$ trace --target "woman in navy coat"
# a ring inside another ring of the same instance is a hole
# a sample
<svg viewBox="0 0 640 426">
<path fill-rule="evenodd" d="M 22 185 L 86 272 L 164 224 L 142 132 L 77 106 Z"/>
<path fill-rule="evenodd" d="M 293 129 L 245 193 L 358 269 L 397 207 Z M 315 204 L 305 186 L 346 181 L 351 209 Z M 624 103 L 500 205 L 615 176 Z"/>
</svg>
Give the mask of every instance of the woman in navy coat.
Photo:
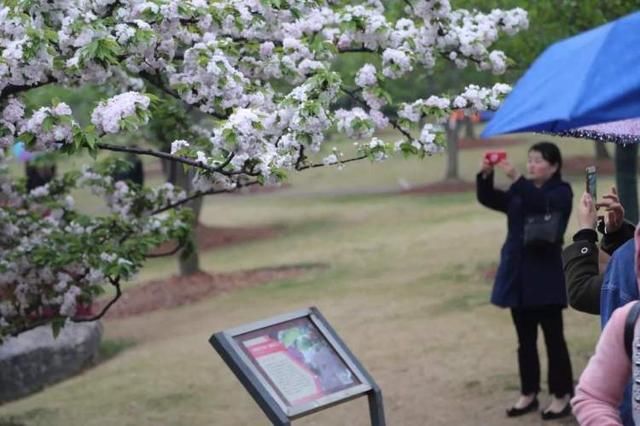
<svg viewBox="0 0 640 426">
<path fill-rule="evenodd" d="M 536 410 L 539 405 L 537 395 L 540 390 L 540 368 L 537 347 L 538 324 L 542 329 L 547 349 L 549 370 L 548 375 L 549 392 L 552 396 L 551 404 L 541 413 L 543 419 L 554 419 L 570 414 L 570 398 L 573 394 L 573 380 L 571 364 L 563 330 L 562 309 L 567 307 L 567 295 L 561 259 L 562 241 L 543 247 L 525 247 L 523 239 L 525 216 L 549 211 L 560 212 L 562 217 L 561 235 L 564 235 L 571 211 L 573 194 L 570 185 L 561 179 L 562 158 L 558 146 L 549 142 L 539 142 L 529 149 L 527 166 L 528 178 L 522 177 L 506 159 L 495 165 L 505 173 L 513 182 L 507 191 L 494 189 L 494 166 L 485 158 L 477 178 L 477 198 L 482 205 L 506 214 L 508 227 L 506 240 L 501 250 L 500 260 L 490 301 L 499 307 L 510 308 L 518 339 L 518 359 L 521 387 L 521 394 L 516 404 L 506 411 L 509 417 L 518 416 Z"/>
</svg>

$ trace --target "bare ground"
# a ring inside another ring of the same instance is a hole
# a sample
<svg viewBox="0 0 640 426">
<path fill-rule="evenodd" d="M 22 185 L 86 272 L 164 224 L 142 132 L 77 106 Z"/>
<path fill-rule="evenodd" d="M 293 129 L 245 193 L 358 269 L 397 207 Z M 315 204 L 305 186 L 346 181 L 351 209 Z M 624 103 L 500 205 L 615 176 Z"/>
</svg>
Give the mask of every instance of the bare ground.
<svg viewBox="0 0 640 426">
<path fill-rule="evenodd" d="M 213 273 L 201 272 L 186 277 L 174 276 L 167 279 L 150 281 L 125 291 L 120 299 L 110 308 L 105 317 L 110 318 L 121 318 L 143 314 L 161 309 L 167 309 L 196 302 L 204 298 L 214 296 L 231 290 L 255 286 L 276 280 L 281 280 L 298 276 L 311 268 L 321 265 L 299 265 L 297 266 L 282 266 L 227 273 Z M 99 313 L 108 301 L 104 300 L 95 305 L 94 311 Z"/>
</svg>

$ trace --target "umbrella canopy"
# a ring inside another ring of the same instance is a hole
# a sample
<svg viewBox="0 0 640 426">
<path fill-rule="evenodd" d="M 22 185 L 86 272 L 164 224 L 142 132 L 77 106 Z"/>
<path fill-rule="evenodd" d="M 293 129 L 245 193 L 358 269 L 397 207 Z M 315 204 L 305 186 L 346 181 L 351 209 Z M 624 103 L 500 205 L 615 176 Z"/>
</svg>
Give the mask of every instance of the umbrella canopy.
<svg viewBox="0 0 640 426">
<path fill-rule="evenodd" d="M 534 63 L 519 81 L 481 135 L 487 137 L 499 134 L 531 131 L 559 133 L 594 124 L 618 121 L 640 117 L 640 28 L 640 11 L 551 45 Z"/>
<path fill-rule="evenodd" d="M 579 138 L 583 138 L 605 142 L 614 142 L 623 144 L 632 143 L 640 143 L 640 118 L 631 119 L 612 122 L 587 126 L 557 133 L 561 136 L 567 136 Z"/>
</svg>

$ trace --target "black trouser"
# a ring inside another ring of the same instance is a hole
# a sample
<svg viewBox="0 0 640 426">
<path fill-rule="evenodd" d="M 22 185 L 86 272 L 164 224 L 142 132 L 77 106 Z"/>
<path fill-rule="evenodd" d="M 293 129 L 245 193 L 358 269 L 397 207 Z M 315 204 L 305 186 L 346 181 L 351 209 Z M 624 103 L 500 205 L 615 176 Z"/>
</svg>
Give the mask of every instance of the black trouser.
<svg viewBox="0 0 640 426">
<path fill-rule="evenodd" d="M 511 312 L 518 336 L 518 360 L 522 394 L 526 395 L 540 392 L 540 368 L 537 347 L 538 324 L 542 327 L 547 350 L 548 362 L 548 379 L 549 393 L 559 397 L 569 394 L 573 395 L 573 380 L 571 363 L 566 342 L 564 338 L 563 327 L 562 308 L 557 306 L 522 309 L 512 308 Z"/>
</svg>

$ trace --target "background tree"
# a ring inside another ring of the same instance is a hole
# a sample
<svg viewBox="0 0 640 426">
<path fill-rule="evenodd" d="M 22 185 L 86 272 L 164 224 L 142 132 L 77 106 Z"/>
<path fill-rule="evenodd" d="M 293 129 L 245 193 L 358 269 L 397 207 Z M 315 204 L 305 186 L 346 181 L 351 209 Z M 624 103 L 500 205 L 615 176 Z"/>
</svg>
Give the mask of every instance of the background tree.
<svg viewBox="0 0 640 426">
<path fill-rule="evenodd" d="M 179 102 L 165 94 L 159 93 L 163 98 L 163 106 L 149 123 L 148 138 L 154 146 L 166 153 L 171 153 L 171 143 L 177 139 L 186 138 L 193 141 L 199 137 L 193 130 L 198 116 L 202 119 L 202 114 L 190 107 L 186 108 Z M 194 191 L 192 183 L 194 176 L 194 170 L 169 159 L 161 159 L 162 168 L 166 181 L 185 191 L 187 197 L 192 196 Z M 191 236 L 180 249 L 178 259 L 180 276 L 188 276 L 201 271 L 197 243 L 192 232 Z M 191 212 L 191 225 L 193 231 L 197 228 L 203 201 L 202 197 L 196 197 L 185 205 Z"/>
</svg>

